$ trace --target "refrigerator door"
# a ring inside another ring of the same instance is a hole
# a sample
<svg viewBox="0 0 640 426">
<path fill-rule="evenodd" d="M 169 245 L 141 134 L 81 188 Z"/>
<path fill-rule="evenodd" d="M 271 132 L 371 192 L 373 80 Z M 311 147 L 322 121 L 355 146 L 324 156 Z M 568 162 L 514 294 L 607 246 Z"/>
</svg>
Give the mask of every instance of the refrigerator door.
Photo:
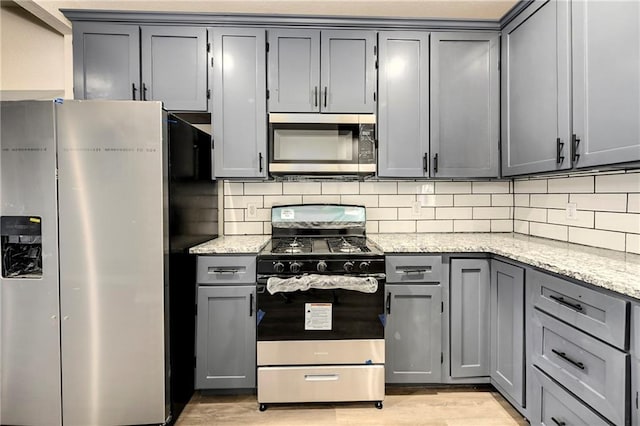
<svg viewBox="0 0 640 426">
<path fill-rule="evenodd" d="M 165 284 L 164 257 L 168 254 L 166 237 L 167 179 L 163 146 L 163 110 L 160 102 L 95 101 L 66 101 L 57 107 L 59 216 L 60 240 L 60 306 L 62 318 L 62 380 L 64 425 L 162 424 L 166 419 L 164 290 Z"/>
<path fill-rule="evenodd" d="M 58 280 L 58 235 L 56 211 L 56 165 L 54 104 L 49 101 L 31 101 L 0 102 L 0 216 L 22 216 L 41 225 L 42 276 L 9 277 L 5 270 L 0 278 L 0 382 L 0 424 L 15 424 L 60 425 L 61 421 L 60 347 Z M 3 262 L 8 262 L 12 254 L 8 251 L 2 252 Z"/>
</svg>

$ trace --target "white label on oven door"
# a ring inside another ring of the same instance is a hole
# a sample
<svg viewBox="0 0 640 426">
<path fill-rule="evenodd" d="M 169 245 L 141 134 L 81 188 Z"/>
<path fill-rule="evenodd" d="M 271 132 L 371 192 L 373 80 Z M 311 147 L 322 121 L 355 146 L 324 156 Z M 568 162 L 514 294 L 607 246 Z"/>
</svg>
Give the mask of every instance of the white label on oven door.
<svg viewBox="0 0 640 426">
<path fill-rule="evenodd" d="M 281 212 L 281 219 L 289 220 L 293 220 L 294 218 L 294 210 L 292 209 L 282 209 Z"/>
<path fill-rule="evenodd" d="M 305 330 L 332 330 L 332 303 L 305 303 Z"/>
</svg>

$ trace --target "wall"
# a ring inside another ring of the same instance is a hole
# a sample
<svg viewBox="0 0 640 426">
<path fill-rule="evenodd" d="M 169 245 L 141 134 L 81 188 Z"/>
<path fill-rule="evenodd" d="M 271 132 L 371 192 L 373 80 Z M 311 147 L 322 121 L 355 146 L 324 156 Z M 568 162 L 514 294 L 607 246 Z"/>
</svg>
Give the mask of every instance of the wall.
<svg viewBox="0 0 640 426">
<path fill-rule="evenodd" d="M 512 212 L 513 198 L 510 181 L 475 181 L 457 182 L 437 181 L 308 182 L 245 182 L 225 181 L 223 186 L 224 196 L 224 235 L 259 234 L 270 234 L 270 207 L 277 204 L 314 203 L 339 203 L 364 205 L 367 209 L 367 233 L 456 232 L 513 232 Z M 255 217 L 249 217 L 247 207 L 250 203 L 256 207 Z M 420 206 L 415 213 L 414 208 L 417 202 Z"/>
<path fill-rule="evenodd" d="M 514 232 L 592 246 L 640 254 L 640 170 L 633 170 L 628 172 L 601 173 L 579 176 L 565 176 L 549 178 L 538 178 L 514 180 Z M 571 220 L 566 218 L 567 203 L 576 203 L 577 219 Z"/>
</svg>

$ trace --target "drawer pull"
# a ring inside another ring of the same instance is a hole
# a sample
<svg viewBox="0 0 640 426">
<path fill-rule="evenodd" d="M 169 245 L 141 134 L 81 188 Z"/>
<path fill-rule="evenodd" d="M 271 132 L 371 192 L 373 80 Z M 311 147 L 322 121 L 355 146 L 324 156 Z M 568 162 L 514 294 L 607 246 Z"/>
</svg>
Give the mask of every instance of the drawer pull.
<svg viewBox="0 0 640 426">
<path fill-rule="evenodd" d="M 338 374 L 321 374 L 319 375 L 305 375 L 305 381 L 336 381 L 340 378 Z"/>
<path fill-rule="evenodd" d="M 564 421 L 560 421 L 553 417 L 551 417 L 551 420 L 558 426 L 566 426 L 566 423 Z"/>
<path fill-rule="evenodd" d="M 422 274 L 426 273 L 430 271 L 430 269 L 404 269 L 406 270 L 402 270 L 402 273 L 409 275 L 410 274 Z"/>
<path fill-rule="evenodd" d="M 561 352 L 555 349 L 552 349 L 552 352 L 561 358 L 580 369 L 583 370 L 585 369 L 584 364 L 580 362 L 575 361 L 568 357 L 565 352 Z"/>
<path fill-rule="evenodd" d="M 579 304 L 574 304 L 567 301 L 562 297 L 555 296 L 553 295 L 548 296 L 559 303 L 572 309 L 579 312 L 583 311 L 583 307 Z"/>
<path fill-rule="evenodd" d="M 237 269 L 231 269 L 213 268 L 209 268 L 208 272 L 210 273 L 217 274 L 236 274 L 240 271 Z"/>
</svg>

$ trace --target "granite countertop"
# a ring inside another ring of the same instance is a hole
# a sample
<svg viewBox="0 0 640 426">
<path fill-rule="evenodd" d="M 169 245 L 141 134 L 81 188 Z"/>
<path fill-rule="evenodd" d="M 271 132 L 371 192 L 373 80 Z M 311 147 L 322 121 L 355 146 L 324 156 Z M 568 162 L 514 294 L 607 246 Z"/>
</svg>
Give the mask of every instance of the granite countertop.
<svg viewBox="0 0 640 426">
<path fill-rule="evenodd" d="M 380 246 L 386 254 L 395 253 L 492 253 L 551 272 L 556 273 L 640 299 L 640 255 L 595 248 L 512 233 L 458 233 L 456 234 L 372 234 L 368 237 Z"/>
<path fill-rule="evenodd" d="M 189 251 L 190 254 L 238 254 L 242 253 L 249 254 L 258 253 L 270 239 L 270 235 L 244 235 L 242 236 L 222 236 L 190 248 Z"/>
</svg>

